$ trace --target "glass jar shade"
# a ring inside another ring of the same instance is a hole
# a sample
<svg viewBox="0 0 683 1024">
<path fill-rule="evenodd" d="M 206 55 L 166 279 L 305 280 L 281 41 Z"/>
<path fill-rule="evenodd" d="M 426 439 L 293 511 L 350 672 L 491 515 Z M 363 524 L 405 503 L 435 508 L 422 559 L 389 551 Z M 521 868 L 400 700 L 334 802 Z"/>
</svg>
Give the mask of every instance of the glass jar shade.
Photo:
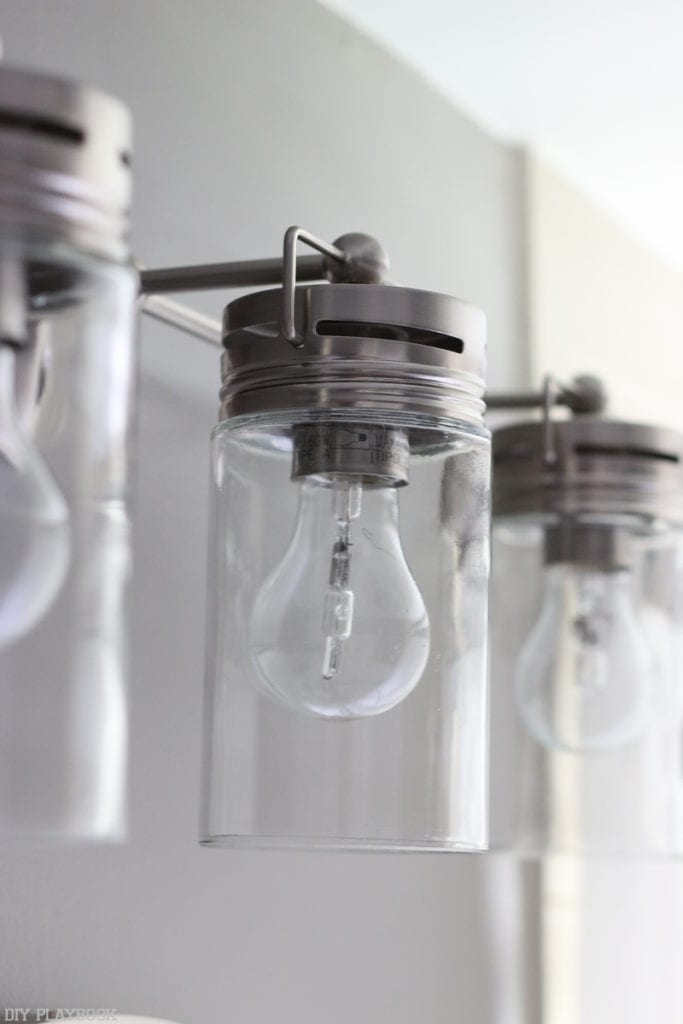
<svg viewBox="0 0 683 1024">
<path fill-rule="evenodd" d="M 130 185 L 127 113 L 114 99 L 72 83 L 2 67 L 0 87 L 6 117 L 0 119 L 0 407 L 0 833 L 1 837 L 60 840 L 119 839 L 124 834 L 127 719 L 124 596 L 129 570 L 129 525 L 127 511 L 128 428 L 133 377 L 132 331 L 137 279 L 129 264 L 126 236 Z"/>
<path fill-rule="evenodd" d="M 67 266 L 77 282 L 77 297 L 52 311 L 42 309 L 35 337 L 44 380 L 38 401 L 26 406 L 22 433 L 50 486 L 26 490 L 27 469 L 3 462 L 3 541 L 0 564 L 0 834 L 63 839 L 119 838 L 124 832 L 127 712 L 123 600 L 129 572 L 130 529 L 126 510 L 127 436 L 133 370 L 131 337 L 136 285 L 131 271 L 72 254 L 68 263 L 64 252 L 52 253 L 48 247 L 41 251 L 41 260 L 63 273 Z"/>
<path fill-rule="evenodd" d="M 683 723 L 681 564 L 682 555 L 680 439 L 641 428 L 624 444 L 624 425 L 566 425 L 560 443 L 562 464 L 566 445 L 578 452 L 578 462 L 565 461 L 556 472 L 565 482 L 551 481 L 531 499 L 521 494 L 530 477 L 520 468 L 516 485 L 507 460 L 514 444 L 522 458 L 521 428 L 509 428 L 510 447 L 500 440 L 501 483 L 494 525 L 491 611 L 492 709 L 492 846 L 531 856 L 555 853 L 618 857 L 674 856 L 683 846 L 683 783 L 680 770 L 680 746 Z M 566 510 L 530 512 L 521 506 L 539 497 L 548 504 L 564 505 Z M 591 429 L 603 436 L 589 441 Z"/>
<path fill-rule="evenodd" d="M 379 415 L 338 410 L 237 417 L 219 424 L 213 436 L 207 701 L 202 841 L 208 844 L 396 849 L 481 849 L 486 843 L 486 606 L 488 567 L 488 437 L 482 427 L 407 414 Z M 339 443 L 367 446 L 375 431 L 392 431 L 401 448 L 390 452 L 388 467 L 405 479 L 338 473 L 292 477 L 293 460 L 303 432 L 333 431 Z"/>
</svg>

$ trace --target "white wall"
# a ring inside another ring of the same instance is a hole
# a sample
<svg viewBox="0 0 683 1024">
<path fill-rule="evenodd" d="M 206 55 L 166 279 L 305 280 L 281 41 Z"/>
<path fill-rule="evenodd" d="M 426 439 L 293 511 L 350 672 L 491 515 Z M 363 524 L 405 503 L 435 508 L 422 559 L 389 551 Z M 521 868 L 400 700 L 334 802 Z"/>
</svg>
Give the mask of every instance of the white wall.
<svg viewBox="0 0 683 1024">
<path fill-rule="evenodd" d="M 487 860 L 465 857 L 334 855 L 201 851 L 196 845 L 202 661 L 208 435 L 216 414 L 217 354 L 159 326 L 144 325 L 139 430 L 131 777 L 132 827 L 130 844 L 118 849 L 0 852 L 0 999 L 5 1006 L 117 1007 L 198 1024 L 210 1021 L 372 1024 L 379 1022 L 507 1024 L 518 1018 L 505 993 L 517 986 L 516 955 L 500 938 L 500 922 L 516 927 L 507 882 Z M 3 0 L 0 17 L 6 60 L 64 72 L 106 86 L 130 102 L 136 118 L 136 252 L 149 264 L 255 257 L 277 252 L 284 227 L 298 221 L 327 237 L 358 228 L 378 235 L 393 255 L 393 277 L 412 285 L 454 292 L 483 306 L 489 314 L 492 382 L 509 385 L 525 380 L 522 166 L 519 156 L 488 138 L 413 74 L 311 0 L 121 0 L 108 4 L 82 0 Z M 221 297 L 203 297 L 196 303 L 217 313 Z"/>
<path fill-rule="evenodd" d="M 603 376 L 612 394 L 611 411 L 615 414 L 683 429 L 683 411 L 679 382 L 683 369 L 683 274 L 656 255 L 544 163 L 530 157 L 528 167 L 530 358 L 535 379 L 549 371 L 566 378 L 584 370 Z"/>
</svg>

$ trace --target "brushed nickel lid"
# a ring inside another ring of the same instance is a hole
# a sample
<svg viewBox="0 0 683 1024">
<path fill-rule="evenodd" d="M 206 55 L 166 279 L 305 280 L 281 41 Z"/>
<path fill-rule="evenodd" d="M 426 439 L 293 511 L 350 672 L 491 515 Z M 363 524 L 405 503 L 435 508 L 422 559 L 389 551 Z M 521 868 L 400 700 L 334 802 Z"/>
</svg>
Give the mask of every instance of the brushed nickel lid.
<svg viewBox="0 0 683 1024">
<path fill-rule="evenodd" d="M 547 460 L 544 442 L 544 423 L 538 422 L 517 424 L 493 431 L 493 517 L 526 516 L 557 514 L 562 516 L 631 514 L 683 524 L 683 435 L 670 429 L 593 417 L 578 417 L 552 423 L 554 460 Z"/>
<path fill-rule="evenodd" d="M 26 70 L 0 67 L 0 230 L 4 238 L 15 238 L 23 244 L 28 241 L 65 243 L 103 258 L 124 262 L 129 256 L 129 209 L 131 194 L 131 119 L 125 106 L 103 92 L 74 82 Z"/>
<path fill-rule="evenodd" d="M 484 409 L 485 319 L 483 312 L 451 296 L 387 285 L 341 283 L 298 286 L 295 292 L 295 320 L 302 347 L 295 348 L 282 337 L 279 326 L 283 289 L 256 292 L 231 302 L 225 310 L 222 366 L 221 419 L 244 414 L 282 410 L 327 408 L 422 413 L 481 423 Z"/>
</svg>

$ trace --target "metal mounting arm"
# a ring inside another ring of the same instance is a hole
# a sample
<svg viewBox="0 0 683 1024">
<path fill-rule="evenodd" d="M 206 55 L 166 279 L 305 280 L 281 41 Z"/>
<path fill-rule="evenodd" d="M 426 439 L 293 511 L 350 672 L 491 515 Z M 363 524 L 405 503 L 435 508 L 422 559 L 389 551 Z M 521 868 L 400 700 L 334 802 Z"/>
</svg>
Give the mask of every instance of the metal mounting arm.
<svg viewBox="0 0 683 1024">
<path fill-rule="evenodd" d="M 174 327 L 195 338 L 220 347 L 222 346 L 222 325 L 219 320 L 201 313 L 193 308 L 162 295 L 142 295 L 139 300 L 139 311 L 161 322 Z"/>
<path fill-rule="evenodd" d="M 364 283 L 380 283 L 384 281 L 389 262 L 385 251 L 375 239 L 362 233 L 348 233 L 331 244 L 294 225 L 285 233 L 282 256 L 268 259 L 154 269 L 140 269 L 140 308 L 142 312 L 208 342 L 222 345 L 222 328 L 220 322 L 165 297 L 168 293 L 177 292 L 265 286 L 283 284 L 281 327 L 283 337 L 297 348 L 300 343 L 296 335 L 295 312 L 295 290 L 297 282 L 324 280 Z M 299 241 L 318 251 L 320 255 L 296 257 L 296 247 Z"/>
<path fill-rule="evenodd" d="M 548 398 L 548 392 L 552 393 L 552 405 L 565 407 L 575 414 L 600 414 L 607 406 L 607 396 L 602 381 L 597 377 L 586 375 L 576 376 L 567 386 L 551 377 L 546 378 L 543 389 L 539 391 L 521 392 L 504 392 L 488 394 L 486 398 L 487 408 L 491 410 L 505 410 L 543 408 Z"/>
<path fill-rule="evenodd" d="M 283 281 L 283 257 L 154 269 L 140 271 L 140 294 L 145 295 L 155 295 L 183 292 L 246 287 L 275 286 Z M 300 281 L 316 281 L 325 279 L 325 263 L 324 256 L 301 257 L 297 262 L 297 276 Z"/>
</svg>

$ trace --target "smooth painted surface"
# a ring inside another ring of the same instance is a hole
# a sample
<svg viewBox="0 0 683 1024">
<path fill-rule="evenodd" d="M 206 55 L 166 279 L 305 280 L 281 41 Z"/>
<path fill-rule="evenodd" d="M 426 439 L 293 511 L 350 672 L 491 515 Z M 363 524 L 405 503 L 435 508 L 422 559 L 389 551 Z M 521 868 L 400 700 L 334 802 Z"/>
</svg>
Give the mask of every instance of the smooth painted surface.
<svg viewBox="0 0 683 1024">
<path fill-rule="evenodd" d="M 622 226 L 540 160 L 530 159 L 528 177 L 530 334 L 532 373 L 534 380 L 550 371 L 564 379 L 581 372 L 596 373 L 604 378 L 610 397 L 610 410 L 615 415 L 683 429 L 683 408 L 680 397 L 680 381 L 683 370 L 683 273 L 672 268 L 625 231 Z"/>
<path fill-rule="evenodd" d="M 672 0 L 613 0 L 542 3 L 537 0 L 479 0 L 424 0 L 321 0 L 388 47 L 479 122 L 504 139 L 529 146 L 669 262 L 683 269 L 680 239 L 683 232 L 683 204 L 680 200 L 680 181 L 683 170 L 683 130 L 680 117 L 683 77 L 679 48 L 683 34 L 683 7 Z"/>
</svg>

